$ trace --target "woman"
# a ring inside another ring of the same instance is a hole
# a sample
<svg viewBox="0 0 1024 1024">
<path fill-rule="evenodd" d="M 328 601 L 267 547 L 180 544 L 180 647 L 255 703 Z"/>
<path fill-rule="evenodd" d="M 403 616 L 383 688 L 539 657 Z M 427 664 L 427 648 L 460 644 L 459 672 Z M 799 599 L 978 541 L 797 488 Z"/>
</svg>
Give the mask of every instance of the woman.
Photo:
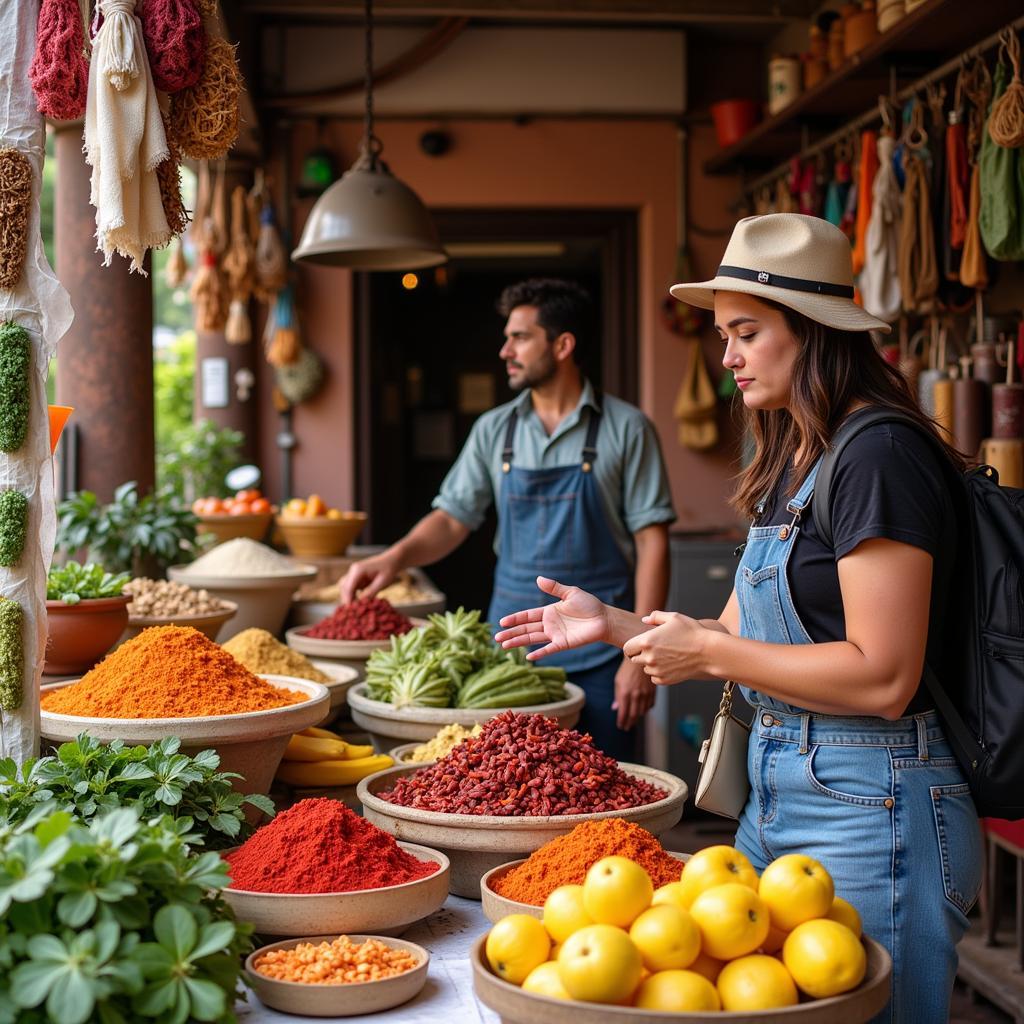
<svg viewBox="0 0 1024 1024">
<path fill-rule="evenodd" d="M 885 423 L 869 427 L 849 444 L 836 466 L 830 489 L 833 548 L 818 537 L 809 506 L 820 459 L 843 418 L 860 407 L 880 406 L 902 410 L 930 428 L 901 376 L 878 355 L 867 330 L 890 330 L 854 303 L 850 249 L 846 236 L 825 221 L 791 213 L 748 218 L 737 224 L 715 279 L 671 288 L 676 299 L 712 310 L 724 347 L 723 365 L 735 375 L 756 444 L 753 460 L 740 476 L 734 506 L 753 519 L 730 599 L 717 621 L 658 611 L 644 618 L 604 605 L 585 592 L 542 577 L 537 584 L 557 602 L 504 618 L 497 639 L 507 647 L 543 643 L 529 658 L 597 641 L 616 643 L 659 685 L 697 678 L 735 679 L 755 710 L 748 759 L 751 791 L 735 841 L 759 871 L 780 854 L 803 851 L 821 861 L 835 878 L 836 890 L 860 910 L 866 933 L 886 945 L 894 960 L 892 998 L 880 1021 L 920 1024 L 945 1021 L 957 963 L 955 949 L 980 886 L 981 840 L 972 799 L 921 680 L 926 655 L 945 686 L 952 686 L 944 644 L 957 641 L 951 610 L 957 532 L 948 474 L 939 449 L 909 424 Z M 947 446 L 947 459 L 962 468 L 960 456 Z"/>
</svg>

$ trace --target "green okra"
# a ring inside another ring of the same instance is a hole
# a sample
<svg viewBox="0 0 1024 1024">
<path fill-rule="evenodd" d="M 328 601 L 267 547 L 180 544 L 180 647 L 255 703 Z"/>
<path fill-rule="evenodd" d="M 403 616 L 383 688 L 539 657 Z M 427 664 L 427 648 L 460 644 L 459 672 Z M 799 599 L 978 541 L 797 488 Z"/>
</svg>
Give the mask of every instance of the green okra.
<svg viewBox="0 0 1024 1024">
<path fill-rule="evenodd" d="M 19 491 L 11 489 L 0 492 L 0 566 L 10 567 L 17 564 L 24 549 L 27 531 L 28 503 L 26 496 Z"/>
<path fill-rule="evenodd" d="M 29 373 L 31 342 L 28 331 L 11 320 L 0 326 L 0 451 L 13 452 L 21 447 L 27 434 L 29 415 Z"/>
<path fill-rule="evenodd" d="M 20 707 L 23 699 L 24 656 L 22 634 L 22 609 L 18 603 L 10 599 L 0 597 L 0 710 L 13 711 Z"/>
</svg>

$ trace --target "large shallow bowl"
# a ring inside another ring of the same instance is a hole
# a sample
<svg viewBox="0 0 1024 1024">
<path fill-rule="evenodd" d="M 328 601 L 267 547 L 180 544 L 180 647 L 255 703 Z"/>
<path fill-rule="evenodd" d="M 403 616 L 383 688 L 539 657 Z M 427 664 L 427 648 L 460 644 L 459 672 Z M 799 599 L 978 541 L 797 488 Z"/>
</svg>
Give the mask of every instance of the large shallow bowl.
<svg viewBox="0 0 1024 1024">
<path fill-rule="evenodd" d="M 389 648 L 390 638 L 379 640 L 331 640 L 306 636 L 303 630 L 309 627 L 294 627 L 286 631 L 286 641 L 288 646 L 308 656 L 340 660 L 366 660 L 374 651 Z M 413 626 L 418 628 L 428 624 L 425 619 L 411 619 Z M 328 613 L 329 615 L 335 610 L 333 606 Z"/>
<path fill-rule="evenodd" d="M 422 742 L 430 739 L 446 724 L 459 724 L 469 727 L 486 722 L 506 709 L 502 708 L 480 709 L 436 708 L 396 708 L 388 703 L 370 699 L 366 694 L 366 683 L 360 683 L 348 693 L 348 702 L 354 722 L 369 733 L 378 750 L 384 751 L 401 742 L 416 740 Z M 522 714 L 540 714 L 556 718 L 561 727 L 570 728 L 576 724 L 585 702 L 584 690 L 574 684 L 566 683 L 567 698 L 561 701 L 511 709 Z"/>
<path fill-rule="evenodd" d="M 365 526 L 368 516 L 363 512 L 344 512 L 341 519 L 332 519 L 325 516 L 312 517 L 292 516 L 282 513 L 276 517 L 275 523 L 290 551 L 297 557 L 329 557 L 343 554 Z"/>
<path fill-rule="evenodd" d="M 543 907 L 509 899 L 498 894 L 491 885 L 525 862 L 524 858 L 500 865 L 487 872 L 480 880 L 480 893 L 482 908 L 485 917 L 493 924 L 511 914 L 524 914 L 543 919 Z M 687 853 L 667 851 L 668 855 L 684 863 L 693 855 Z"/>
<path fill-rule="evenodd" d="M 134 637 L 145 629 L 158 626 L 190 626 L 196 628 L 210 639 L 215 641 L 223 625 L 237 614 L 238 606 L 236 602 L 224 602 L 225 607 L 218 611 L 212 612 L 163 616 L 134 616 L 129 614 L 128 625 L 121 637 L 121 643 Z"/>
<path fill-rule="evenodd" d="M 357 784 L 357 792 L 367 819 L 400 840 L 421 843 L 446 854 L 451 862 L 451 893 L 471 899 L 480 900 L 480 879 L 493 868 L 527 855 L 557 836 L 563 835 L 582 822 L 616 817 L 638 823 L 656 836 L 675 825 L 680 819 L 688 790 L 685 782 L 667 773 L 641 765 L 623 763 L 619 766 L 630 774 L 667 791 L 667 797 L 653 803 L 625 809 L 584 814 L 518 817 L 452 814 L 405 807 L 381 799 L 377 794 L 392 787 L 400 778 L 413 773 L 421 766 L 396 766 L 367 777 Z"/>
<path fill-rule="evenodd" d="M 334 935 L 365 931 L 383 935 L 398 935 L 414 923 L 440 909 L 448 897 L 450 862 L 444 854 L 423 846 L 402 842 L 400 846 L 419 860 L 438 864 L 440 869 L 424 878 L 384 888 L 340 893 L 288 894 L 253 892 L 229 888 L 222 891 L 223 898 L 233 909 L 239 920 L 249 922 L 259 935 L 296 936 L 311 932 Z"/>
<path fill-rule="evenodd" d="M 221 628 L 216 638 L 221 644 L 246 628 L 261 628 L 276 636 L 280 633 L 289 609 L 293 593 L 299 584 L 314 577 L 318 571 L 314 565 L 297 565 L 294 572 L 260 576 L 217 576 L 184 572 L 188 566 L 169 566 L 167 573 L 169 579 L 197 588 L 207 589 L 214 596 L 237 604 L 238 610 L 234 618 Z"/>
<path fill-rule="evenodd" d="M 245 538 L 260 541 L 264 538 L 273 516 L 272 512 L 241 515 L 219 514 L 197 516 L 199 523 L 196 531 L 201 534 L 209 534 L 215 537 L 218 544 L 237 538 Z"/>
<path fill-rule="evenodd" d="M 263 711 L 203 717 L 139 719 L 87 717 L 53 713 L 41 708 L 40 717 L 41 734 L 45 739 L 60 742 L 72 740 L 83 731 L 104 743 L 119 739 L 130 745 L 148 745 L 169 736 L 181 738 L 183 753 L 193 753 L 210 748 L 216 749 L 221 759 L 220 770 L 240 773 L 242 778 L 234 781 L 235 789 L 245 793 L 267 793 L 291 735 L 322 721 L 328 709 L 330 697 L 326 686 L 308 680 L 278 675 L 262 675 L 263 679 L 276 687 L 300 691 L 309 695 L 309 699 L 300 703 Z M 40 687 L 43 694 L 78 681 L 73 679 Z"/>
<path fill-rule="evenodd" d="M 407 951 L 419 959 L 417 966 L 395 977 L 360 983 L 324 985 L 289 982 L 269 978 L 255 970 L 254 963 L 259 956 L 272 950 L 291 948 L 301 942 L 317 943 L 336 939 L 337 935 L 326 934 L 312 937 L 294 938 L 262 947 L 250 955 L 245 962 L 246 982 L 265 1005 L 287 1014 L 318 1017 L 337 1017 L 369 1014 L 398 1006 L 412 999 L 422 990 L 427 978 L 429 955 L 426 949 L 411 942 L 377 935 L 352 934 L 348 937 L 359 944 L 369 938 L 380 938 L 389 946 Z"/>
<path fill-rule="evenodd" d="M 396 746 L 387 751 L 397 765 L 412 765 L 416 767 L 423 767 L 434 762 L 433 760 L 422 762 L 415 762 L 405 760 L 410 753 L 423 744 L 420 740 Z"/>
<path fill-rule="evenodd" d="M 711 1024 L 719 1020 L 735 1024 L 864 1024 L 887 1004 L 890 994 L 891 958 L 883 946 L 870 939 L 863 939 L 867 954 L 867 973 L 858 988 L 843 995 L 799 1004 L 795 1006 L 762 1011 L 703 1013 L 665 1013 L 628 1007 L 567 1001 L 525 992 L 520 987 L 504 981 L 490 971 L 484 952 L 486 933 L 474 943 L 471 954 L 475 994 L 483 1004 L 499 1014 L 502 1024 L 686 1024 Z"/>
</svg>

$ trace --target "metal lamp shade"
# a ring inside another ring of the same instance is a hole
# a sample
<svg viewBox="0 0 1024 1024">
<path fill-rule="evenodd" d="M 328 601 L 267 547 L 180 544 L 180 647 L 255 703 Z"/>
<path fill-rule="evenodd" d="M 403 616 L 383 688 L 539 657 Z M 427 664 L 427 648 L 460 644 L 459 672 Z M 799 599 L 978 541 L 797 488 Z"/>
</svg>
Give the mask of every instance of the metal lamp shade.
<svg viewBox="0 0 1024 1024">
<path fill-rule="evenodd" d="M 292 255 L 293 260 L 363 270 L 400 270 L 421 268 L 443 264 L 448 257 L 440 242 L 428 212 L 416 194 L 379 164 L 373 169 L 355 166 L 329 187 L 316 202 L 306 222 L 299 245 Z"/>
</svg>

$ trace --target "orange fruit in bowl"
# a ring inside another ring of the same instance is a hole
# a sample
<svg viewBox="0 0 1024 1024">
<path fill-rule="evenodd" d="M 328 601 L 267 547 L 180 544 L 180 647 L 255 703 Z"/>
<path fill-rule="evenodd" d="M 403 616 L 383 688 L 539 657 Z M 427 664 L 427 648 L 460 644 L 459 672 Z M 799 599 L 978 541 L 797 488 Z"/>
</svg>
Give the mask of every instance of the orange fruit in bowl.
<svg viewBox="0 0 1024 1024">
<path fill-rule="evenodd" d="M 775 957 L 760 955 L 749 955 L 734 960 L 724 966 L 718 977 L 717 986 L 723 1009 L 728 1012 L 757 1011 L 796 1005 L 800 998 L 788 969 Z"/>
<path fill-rule="evenodd" d="M 640 952 L 623 929 L 607 924 L 594 924 L 578 930 L 564 942 L 558 956 L 559 977 L 571 998 L 589 1002 L 608 1003 L 621 1003 L 632 996 L 641 980 L 643 967 Z"/>
<path fill-rule="evenodd" d="M 826 917 L 846 926 L 859 938 L 863 933 L 863 928 L 860 916 L 856 908 L 843 898 L 836 895 Z"/>
<path fill-rule="evenodd" d="M 650 905 L 654 889 L 650 877 L 644 868 L 628 858 L 616 855 L 602 858 L 592 865 L 587 872 L 583 885 L 582 903 L 585 911 L 593 921 L 626 928 Z"/>
<path fill-rule="evenodd" d="M 634 921 L 629 930 L 630 937 L 640 951 L 645 967 L 654 973 L 687 968 L 696 958 L 701 949 L 701 932 L 689 912 L 673 905 L 656 905 L 642 912 Z"/>
<path fill-rule="evenodd" d="M 699 895 L 690 908 L 690 914 L 699 927 L 702 939 L 702 951 L 717 959 L 729 960 L 746 955 L 761 947 L 768 935 L 770 923 L 769 910 L 759 895 L 747 886 L 739 883 L 728 883 L 710 888 Z"/>
<path fill-rule="evenodd" d="M 701 975 L 688 970 L 671 969 L 655 973 L 643 981 L 638 990 L 633 1005 L 637 1008 L 660 1011 L 664 1013 L 715 1012 L 721 1009 L 720 999 L 714 984 Z"/>
<path fill-rule="evenodd" d="M 512 914 L 503 918 L 496 923 L 488 934 L 485 944 L 485 955 L 493 971 L 500 977 L 513 984 L 520 985 L 534 969 L 548 959 L 551 943 L 547 932 L 539 919 L 525 914 Z"/>
<path fill-rule="evenodd" d="M 759 893 L 769 908 L 772 925 L 787 933 L 805 921 L 826 916 L 834 902 L 834 885 L 831 876 L 819 862 L 805 854 L 789 854 L 778 858 L 768 865 L 760 879 Z"/>
<path fill-rule="evenodd" d="M 860 939 L 845 925 L 827 918 L 808 920 L 795 928 L 783 946 L 783 961 L 799 988 L 812 998 L 825 998 L 846 992 L 860 984 L 866 972 L 866 952 Z"/>
<path fill-rule="evenodd" d="M 757 873 L 747 857 L 740 851 L 725 845 L 717 845 L 698 850 L 684 866 L 676 891 L 681 902 L 689 907 L 702 892 L 715 886 L 730 883 L 744 884 L 756 892 L 759 886 Z"/>
</svg>

